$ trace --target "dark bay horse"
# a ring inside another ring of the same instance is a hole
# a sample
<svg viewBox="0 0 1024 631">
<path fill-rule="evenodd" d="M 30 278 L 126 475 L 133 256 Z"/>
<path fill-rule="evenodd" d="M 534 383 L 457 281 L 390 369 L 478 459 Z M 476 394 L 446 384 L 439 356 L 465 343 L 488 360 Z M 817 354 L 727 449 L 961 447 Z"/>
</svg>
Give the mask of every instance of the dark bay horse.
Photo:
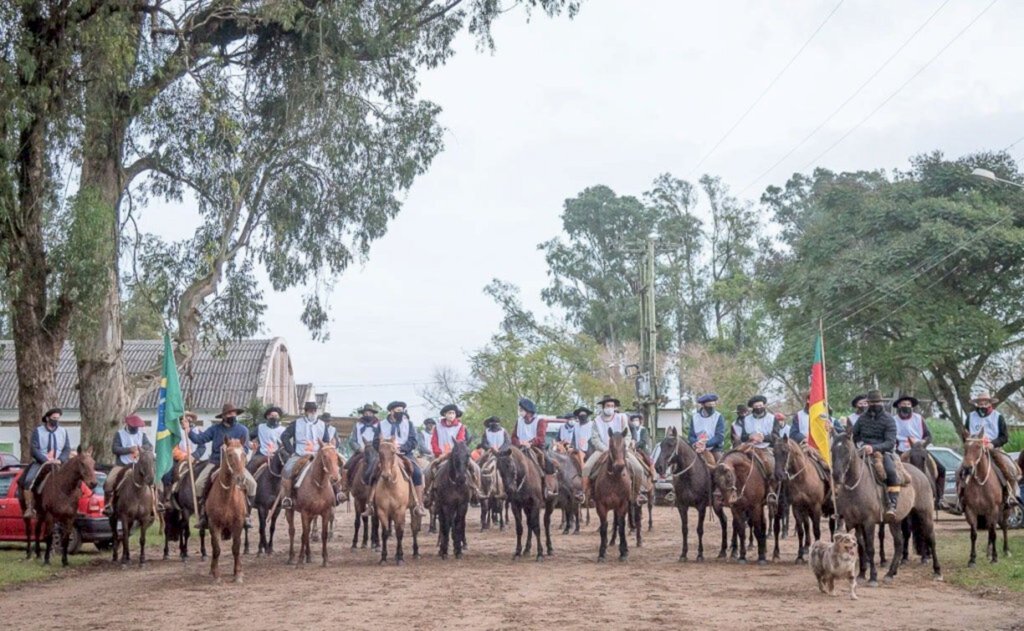
<svg viewBox="0 0 1024 631">
<path fill-rule="evenodd" d="M 902 520 L 910 516 L 910 528 L 923 542 L 932 559 L 934 578 L 942 581 L 941 571 L 935 548 L 934 523 L 934 503 L 931 483 L 925 474 L 915 467 L 905 467 L 912 483 L 901 488 L 895 519 L 883 521 L 885 506 L 885 487 L 876 483 L 873 468 L 858 451 L 849 433 L 841 432 L 834 436 L 831 450 L 833 467 L 832 472 L 838 513 L 848 529 L 856 532 L 860 557 L 860 579 L 864 578 L 865 570 L 870 569 L 869 586 L 877 586 L 877 571 L 874 559 L 874 538 L 876 526 L 888 523 L 894 543 L 894 552 L 884 581 L 893 582 L 901 561 L 903 545 Z"/>
<path fill-rule="evenodd" d="M 237 439 L 226 439 L 225 444 L 220 447 L 222 451 L 220 468 L 212 475 L 206 500 L 206 513 L 211 535 L 212 552 L 211 565 L 211 574 L 216 582 L 220 581 L 219 561 L 221 552 L 221 539 L 230 539 L 232 543 L 233 567 L 234 582 L 242 584 L 241 554 L 242 532 L 247 511 L 246 502 L 246 492 L 244 484 L 245 455 L 242 443 Z"/>
<path fill-rule="evenodd" d="M 163 558 L 168 560 L 170 541 L 177 541 L 179 548 L 179 557 L 184 563 L 188 558 L 188 543 L 191 536 L 190 518 L 195 512 L 193 488 L 194 478 L 198 476 L 203 467 L 212 466 L 208 461 L 194 463 L 191 473 L 187 462 L 179 462 L 174 464 L 175 468 L 169 505 L 165 508 L 164 519 L 164 533 L 165 537 Z M 205 560 L 207 556 L 206 545 L 206 529 L 199 529 L 201 559 Z"/>
<path fill-rule="evenodd" d="M 51 548 L 54 537 L 59 535 L 63 567 L 68 565 L 68 547 L 81 496 L 81 487 L 83 483 L 92 490 L 97 484 L 92 448 L 88 448 L 71 457 L 67 462 L 55 467 L 41 484 L 41 488 L 33 495 L 34 499 L 36 518 L 34 538 L 36 558 L 40 557 L 40 541 L 44 530 L 47 535 L 44 564 L 50 565 Z M 26 547 L 26 558 L 31 558 L 32 531 L 30 519 L 25 519 Z M 23 498 L 19 499 L 23 515 L 25 510 Z"/>
<path fill-rule="evenodd" d="M 358 462 L 350 469 L 348 477 L 348 491 L 352 499 L 354 518 L 354 530 L 351 549 L 356 550 L 359 546 L 360 527 L 363 527 L 362 548 L 367 548 L 368 540 L 372 550 L 377 550 L 379 546 L 379 521 L 375 513 L 370 517 L 364 516 L 372 488 L 364 482 L 363 472 L 367 464 L 366 458 L 360 458 Z"/>
<path fill-rule="evenodd" d="M 598 562 L 605 562 L 608 543 L 608 514 L 610 510 L 613 514 L 613 524 L 619 540 L 619 561 L 628 560 L 628 543 L 626 537 L 626 519 L 632 505 L 631 497 L 632 483 L 629 469 L 626 465 L 625 442 L 622 433 L 609 431 L 608 448 L 603 465 L 596 467 L 598 471 L 594 480 L 592 494 L 599 520 L 600 544 Z M 641 541 L 642 527 L 637 526 L 636 531 L 638 547 Z"/>
<path fill-rule="evenodd" d="M 710 505 L 717 518 L 721 528 L 721 547 L 718 558 L 725 558 L 727 545 L 727 522 L 722 507 L 712 505 L 712 472 L 702 457 L 698 455 L 686 441 L 679 439 L 676 429 L 671 428 L 661 443 L 655 469 L 659 475 L 671 475 L 675 504 L 680 516 L 683 542 L 679 561 L 688 561 L 688 512 L 691 507 L 695 509 L 698 517 L 697 528 L 698 547 L 696 560 L 700 562 L 704 561 L 703 535 L 706 512 Z"/>
<path fill-rule="evenodd" d="M 831 514 L 831 490 L 829 485 L 823 480 L 811 459 L 799 444 L 787 437 L 776 440 L 773 445 L 776 479 L 781 480 L 794 515 L 798 542 L 797 564 L 806 563 L 805 554 L 809 551 L 812 541 L 819 541 L 821 537 L 820 522 L 823 513 Z M 835 525 L 833 519 L 829 525 Z"/>
<path fill-rule="evenodd" d="M 504 514 L 502 508 L 505 502 L 505 493 L 504 486 L 497 468 L 496 454 L 486 453 L 478 461 L 481 471 L 480 515 L 481 531 L 488 530 L 492 522 L 497 524 L 501 531 L 505 530 Z"/>
<path fill-rule="evenodd" d="M 766 564 L 767 528 L 765 517 L 765 508 L 768 500 L 769 482 L 754 461 L 754 456 L 749 453 L 734 450 L 727 453 L 716 466 L 712 476 L 714 487 L 713 495 L 716 502 L 731 509 L 734 532 L 738 532 L 739 554 L 739 563 L 746 563 L 746 527 L 748 523 L 752 526 L 758 549 L 758 564 L 762 565 Z"/>
<path fill-rule="evenodd" d="M 998 559 L 997 548 L 997 526 L 1002 530 L 1004 556 L 1009 556 L 1007 536 L 1008 525 L 1006 512 L 1003 508 L 1003 492 L 991 451 L 979 436 L 973 436 L 964 441 L 964 456 L 957 475 L 961 482 L 961 493 L 964 516 L 971 529 L 971 549 L 968 567 L 976 567 L 976 542 L 979 528 L 987 530 L 988 534 L 986 553 L 992 563 L 996 563 Z"/>
<path fill-rule="evenodd" d="M 155 499 L 154 495 L 155 457 L 152 448 L 140 449 L 137 462 L 123 470 L 115 495 L 116 499 L 109 521 L 114 538 L 112 545 L 112 561 L 118 561 L 118 543 L 123 546 L 122 564 L 127 565 L 130 561 L 129 538 L 134 525 L 138 524 L 140 528 L 139 545 L 139 565 L 145 564 L 145 546 L 147 530 L 154 520 Z M 119 536 L 118 522 L 121 526 Z"/>
<path fill-rule="evenodd" d="M 273 540 L 276 529 L 276 523 L 281 510 L 280 503 L 275 501 L 279 493 L 285 463 L 287 459 L 285 452 L 279 450 L 266 458 L 265 462 L 258 467 L 253 474 L 257 484 L 257 488 L 253 505 L 257 512 L 259 523 L 259 539 L 257 555 L 273 555 Z M 248 550 L 248 530 L 245 530 L 245 549 Z"/>
<path fill-rule="evenodd" d="M 507 497 L 512 509 L 516 525 L 516 534 L 517 542 L 513 559 L 521 558 L 523 554 L 530 555 L 532 538 L 536 537 L 537 547 L 537 561 L 542 561 L 544 554 L 540 531 L 541 509 L 547 507 L 543 487 L 543 473 L 538 464 L 519 449 L 513 448 L 498 453 L 498 469 L 506 488 Z M 525 549 L 522 540 L 524 515 L 526 520 L 527 534 Z M 550 543 L 550 532 L 547 539 Z"/>
<path fill-rule="evenodd" d="M 440 533 L 439 542 L 439 556 L 443 559 L 448 559 L 449 541 L 453 543 L 455 559 L 462 558 L 466 537 L 466 517 L 472 492 L 469 482 L 469 466 L 470 452 L 464 441 L 457 441 L 452 449 L 448 459 L 441 464 L 435 474 L 433 482 L 433 490 L 434 498 L 432 506 L 439 516 Z"/>
<path fill-rule="evenodd" d="M 295 513 L 300 513 L 302 530 L 297 564 L 311 563 L 311 532 L 313 519 L 319 516 L 321 525 L 322 566 L 326 567 L 328 559 L 328 532 L 330 521 L 330 516 L 334 509 L 336 496 L 334 485 L 340 482 L 341 476 L 337 451 L 332 443 L 321 443 L 319 449 L 308 465 L 306 472 L 297 474 L 304 477 L 294 491 L 295 499 L 292 508 L 286 510 L 289 532 L 289 564 L 296 562 L 294 546 L 295 532 Z"/>
<path fill-rule="evenodd" d="M 567 534 L 572 530 L 574 534 L 579 534 L 581 510 L 584 498 L 581 469 L 578 464 L 578 460 L 570 455 L 549 450 L 547 457 L 555 464 L 557 471 L 558 495 L 548 501 L 552 508 L 560 508 L 563 512 L 564 521 L 562 534 Z M 549 520 L 550 513 L 546 506 L 545 521 Z"/>
</svg>

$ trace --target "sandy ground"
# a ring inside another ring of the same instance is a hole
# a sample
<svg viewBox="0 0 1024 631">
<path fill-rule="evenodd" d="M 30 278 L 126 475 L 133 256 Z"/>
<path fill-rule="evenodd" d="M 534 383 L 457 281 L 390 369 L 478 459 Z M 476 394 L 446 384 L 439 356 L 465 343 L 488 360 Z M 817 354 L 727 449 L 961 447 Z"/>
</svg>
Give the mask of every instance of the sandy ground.
<svg viewBox="0 0 1024 631">
<path fill-rule="evenodd" d="M 783 561 L 765 566 L 713 560 L 719 540 L 717 524 L 709 524 L 706 540 L 707 563 L 679 563 L 680 525 L 675 509 L 656 507 L 654 528 L 625 563 L 616 562 L 617 553 L 610 550 L 608 563 L 597 565 L 596 515 L 580 536 L 552 534 L 556 553 L 540 564 L 531 559 L 513 562 L 514 530 L 478 532 L 478 509 L 470 510 L 469 549 L 462 560 L 439 560 L 430 534 L 421 538 L 423 559 L 412 560 L 409 546 L 406 566 L 378 566 L 379 554 L 368 550 L 350 551 L 353 515 L 340 507 L 328 568 L 320 568 L 318 547 L 314 547 L 314 565 L 297 568 L 286 566 L 287 530 L 282 517 L 274 557 L 244 556 L 245 584 L 212 584 L 208 562 L 157 561 L 125 570 L 108 567 L 75 571 L 52 581 L 0 591 L 0 617 L 4 628 L 63 629 L 99 628 L 108 629 L 262 629 L 319 628 L 377 629 L 394 624 L 422 629 L 645 628 L 678 628 L 695 624 L 708 629 L 874 628 L 897 629 L 1023 629 L 1020 613 L 1024 598 L 1003 594 L 980 596 L 950 585 L 931 581 L 930 569 L 913 562 L 902 570 L 894 586 L 859 587 L 859 602 L 820 594 L 808 567 L 793 565 L 795 536 L 783 541 Z M 940 527 L 959 529 L 963 520 L 947 519 Z M 691 559 L 695 554 L 695 533 L 691 527 Z M 946 564 L 964 564 L 964 559 L 946 559 Z"/>
</svg>

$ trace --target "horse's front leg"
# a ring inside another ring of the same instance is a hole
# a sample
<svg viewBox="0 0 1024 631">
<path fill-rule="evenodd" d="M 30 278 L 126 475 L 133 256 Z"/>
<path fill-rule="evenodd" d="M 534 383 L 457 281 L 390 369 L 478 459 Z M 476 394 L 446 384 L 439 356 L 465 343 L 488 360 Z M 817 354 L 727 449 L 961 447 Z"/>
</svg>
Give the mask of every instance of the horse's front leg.
<svg viewBox="0 0 1024 631">
<path fill-rule="evenodd" d="M 522 539 L 523 533 L 522 512 L 521 507 L 517 505 L 514 508 L 513 513 L 515 522 L 516 538 L 516 546 L 514 555 L 514 559 L 521 558 L 523 550 L 523 544 Z"/>
<path fill-rule="evenodd" d="M 893 539 L 893 551 L 889 569 L 884 578 L 885 583 L 891 583 L 897 575 L 898 569 L 902 562 L 903 550 L 905 543 L 903 540 L 902 523 L 893 521 L 888 525 Z M 879 528 L 885 528 L 881 524 Z"/>
<path fill-rule="evenodd" d="M 643 506 L 636 506 L 635 511 L 637 516 L 636 521 L 637 525 L 636 532 L 636 547 L 638 548 L 642 547 L 643 516 Z"/>
<path fill-rule="evenodd" d="M 210 538 L 212 547 L 211 570 L 211 575 L 218 584 L 220 581 L 219 566 L 220 551 L 220 540 L 219 533 L 214 530 L 210 530 Z"/>
<path fill-rule="evenodd" d="M 623 511 L 621 517 L 616 513 L 616 519 L 618 523 L 619 539 L 619 561 L 624 563 L 628 558 L 628 543 L 626 533 L 626 523 L 627 515 L 633 512 L 628 504 L 627 509 Z M 636 520 L 636 529 L 638 536 L 642 528 L 642 520 Z"/>
<path fill-rule="evenodd" d="M 295 564 L 295 534 L 294 511 L 290 509 L 286 511 L 286 519 L 288 523 L 289 543 L 289 555 L 288 564 Z M 358 526 L 356 531 L 358 534 Z"/>
<path fill-rule="evenodd" d="M 326 567 L 328 562 L 328 547 L 327 545 L 329 537 L 328 536 L 330 527 L 333 520 L 330 520 L 330 513 L 325 513 L 321 520 L 321 533 L 322 555 L 322 567 Z M 333 509 L 327 509 L 330 511 Z"/>
<path fill-rule="evenodd" d="M 140 522 L 140 538 L 139 565 L 141 566 L 146 564 L 145 552 L 146 536 L 149 525 L 145 518 Z"/>
<path fill-rule="evenodd" d="M 608 545 L 608 532 L 607 511 L 602 507 L 597 507 L 597 510 L 600 524 L 599 525 L 600 543 L 598 561 L 598 563 L 606 561 L 606 552 Z"/>
<path fill-rule="evenodd" d="M 233 570 L 234 582 L 239 584 L 243 583 L 243 574 L 241 566 L 242 531 L 245 528 L 238 528 L 233 531 L 232 537 Z"/>
<path fill-rule="evenodd" d="M 549 556 L 553 555 L 553 548 L 551 536 L 551 516 L 554 509 L 552 504 L 549 502 L 545 509 L 544 520 L 544 524 L 546 548 L 546 554 Z M 566 516 L 566 533 L 568 530 L 569 518 Z"/>
</svg>

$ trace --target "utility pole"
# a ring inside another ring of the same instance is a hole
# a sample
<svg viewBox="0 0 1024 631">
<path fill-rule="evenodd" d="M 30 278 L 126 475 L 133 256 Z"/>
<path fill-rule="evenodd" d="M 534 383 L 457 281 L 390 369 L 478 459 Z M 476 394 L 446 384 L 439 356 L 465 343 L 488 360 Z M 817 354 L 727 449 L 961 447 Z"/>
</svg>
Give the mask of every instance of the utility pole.
<svg viewBox="0 0 1024 631">
<path fill-rule="evenodd" d="M 637 394 L 652 441 L 656 440 L 658 395 L 657 388 L 657 323 L 655 309 L 655 245 L 656 235 L 652 234 L 647 237 L 644 263 L 641 267 L 641 289 L 640 332 L 641 364 L 636 383 Z"/>
</svg>

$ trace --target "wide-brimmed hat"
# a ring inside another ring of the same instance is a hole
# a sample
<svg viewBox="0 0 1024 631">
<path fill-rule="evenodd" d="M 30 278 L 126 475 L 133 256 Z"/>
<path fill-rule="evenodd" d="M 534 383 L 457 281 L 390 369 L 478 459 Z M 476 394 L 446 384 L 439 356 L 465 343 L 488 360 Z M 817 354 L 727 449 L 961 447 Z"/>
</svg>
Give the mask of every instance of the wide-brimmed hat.
<svg viewBox="0 0 1024 631">
<path fill-rule="evenodd" d="M 406 408 L 407 406 L 406 402 L 402 401 L 393 401 L 388 403 L 386 407 L 387 411 L 390 412 L 395 408 L 398 407 Z"/>
<path fill-rule="evenodd" d="M 63 415 L 62 409 L 54 407 L 46 411 L 42 417 L 42 422 L 46 423 L 45 422 L 51 415 L 55 413 Z"/>
<path fill-rule="evenodd" d="M 318 419 L 319 420 L 327 422 L 331 420 L 332 418 L 331 414 L 327 412 L 325 412 L 319 416 Z"/>
<path fill-rule="evenodd" d="M 534 402 L 528 398 L 523 397 L 518 400 L 518 406 L 527 412 L 527 413 L 534 414 L 536 413 L 536 406 Z"/>
<path fill-rule="evenodd" d="M 214 418 L 221 419 L 227 416 L 237 415 L 246 411 L 231 403 L 225 403 L 222 407 L 222 411 Z"/>
<path fill-rule="evenodd" d="M 893 402 L 892 407 L 897 408 L 902 401 L 910 401 L 912 407 L 916 407 L 919 405 L 919 401 L 914 396 L 905 395 L 898 398 Z"/>
<path fill-rule="evenodd" d="M 141 417 L 136 414 L 133 414 L 126 417 L 124 421 L 126 426 L 132 428 L 141 428 L 145 426 L 145 422 Z"/>
<path fill-rule="evenodd" d="M 367 412 L 371 414 L 376 414 L 380 411 L 371 404 L 368 403 L 358 410 L 360 414 Z"/>
<path fill-rule="evenodd" d="M 720 399 L 716 393 L 707 393 L 697 398 L 697 403 L 702 405 L 709 402 L 716 402 Z"/>
<path fill-rule="evenodd" d="M 852 408 L 856 408 L 858 403 L 867 399 L 867 394 L 858 394 L 852 399 L 850 404 Z"/>
<path fill-rule="evenodd" d="M 580 414 L 584 413 L 589 416 L 593 416 L 593 411 L 588 408 L 584 406 L 580 406 L 573 411 L 573 416 L 578 418 Z"/>
<path fill-rule="evenodd" d="M 198 420 L 198 415 L 194 412 L 185 410 L 179 420 L 188 418 L 186 419 Z"/>
<path fill-rule="evenodd" d="M 606 394 L 602 399 L 598 401 L 597 406 L 603 407 L 606 403 L 610 402 L 614 403 L 616 407 L 619 407 L 621 404 L 620 400 L 611 395 Z"/>
<path fill-rule="evenodd" d="M 436 420 L 435 419 L 431 417 L 424 420 L 423 423 L 424 426 L 431 425 L 436 426 L 437 424 Z"/>
<path fill-rule="evenodd" d="M 455 404 L 449 404 L 440 409 L 440 415 L 443 416 L 448 412 L 453 411 L 455 412 L 457 418 L 461 417 L 463 413 Z"/>
<path fill-rule="evenodd" d="M 263 414 L 263 418 L 266 419 L 269 415 L 269 414 L 273 412 L 277 412 L 279 416 L 283 416 L 284 414 L 283 410 L 279 407 L 275 406 L 270 406 L 272 407 L 267 408 Z"/>
<path fill-rule="evenodd" d="M 303 410 L 306 411 L 315 411 L 319 408 L 315 401 L 308 401 L 304 403 Z"/>
<path fill-rule="evenodd" d="M 980 390 L 974 395 L 972 397 L 971 402 L 987 401 L 995 401 L 988 390 Z"/>
<path fill-rule="evenodd" d="M 767 404 L 767 398 L 762 395 L 756 395 L 748 399 L 747 406 L 751 408 L 757 403 Z"/>
<path fill-rule="evenodd" d="M 493 423 L 499 423 L 500 425 L 501 419 L 495 416 L 490 416 L 492 417 L 487 418 L 484 422 L 485 425 Z"/>
<path fill-rule="evenodd" d="M 883 402 L 882 396 L 879 390 L 869 390 L 866 396 L 866 398 L 869 404 L 878 404 Z"/>
</svg>

